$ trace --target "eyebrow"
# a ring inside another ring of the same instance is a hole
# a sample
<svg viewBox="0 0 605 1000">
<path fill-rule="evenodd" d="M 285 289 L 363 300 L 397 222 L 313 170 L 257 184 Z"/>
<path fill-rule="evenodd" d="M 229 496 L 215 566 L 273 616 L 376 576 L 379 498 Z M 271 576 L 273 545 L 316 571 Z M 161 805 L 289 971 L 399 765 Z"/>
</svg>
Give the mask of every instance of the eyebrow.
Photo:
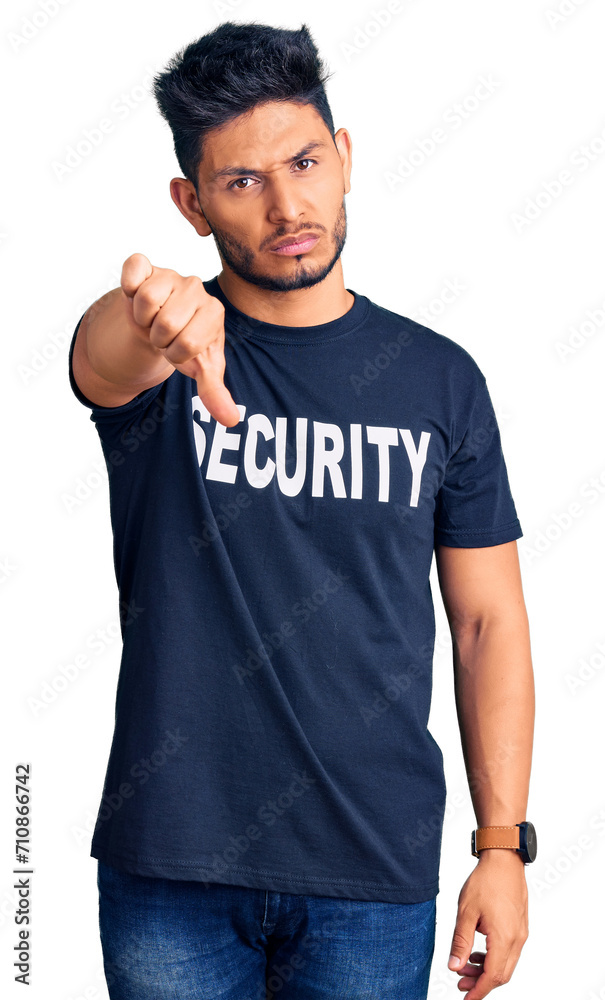
<svg viewBox="0 0 605 1000">
<path fill-rule="evenodd" d="M 214 181 L 221 177 L 228 176 L 234 176 L 256 174 L 262 174 L 263 170 L 239 166 L 227 166 L 210 174 L 210 180 Z M 326 142 L 314 141 L 307 144 L 290 158 L 282 162 L 283 165 L 294 162 L 306 157 L 310 153 L 317 149 L 326 148 Z"/>
</svg>

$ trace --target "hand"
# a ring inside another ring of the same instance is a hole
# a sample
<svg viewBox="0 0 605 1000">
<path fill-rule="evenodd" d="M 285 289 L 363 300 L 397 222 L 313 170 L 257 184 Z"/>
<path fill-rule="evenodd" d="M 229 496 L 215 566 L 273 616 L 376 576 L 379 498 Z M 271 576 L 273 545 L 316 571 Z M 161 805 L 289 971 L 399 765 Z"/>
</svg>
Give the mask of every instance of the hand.
<svg viewBox="0 0 605 1000">
<path fill-rule="evenodd" d="M 121 287 L 134 320 L 152 345 L 162 352 L 173 367 L 196 380 L 199 396 L 211 415 L 225 426 L 232 427 L 240 421 L 240 413 L 223 380 L 226 363 L 224 353 L 224 307 L 217 297 L 207 293 L 200 278 L 196 276 L 184 277 L 170 269 L 154 267 L 143 254 L 135 253 L 124 262 L 121 277 Z"/>
<path fill-rule="evenodd" d="M 451 954 L 448 967 L 462 977 L 458 983 L 458 989 L 467 993 L 466 1000 L 482 1000 L 492 989 L 509 981 L 516 966 L 523 946 L 528 936 L 528 898 L 524 863 L 517 853 L 509 849 L 490 849 L 480 851 L 478 863 L 464 884 L 459 896 L 457 919 L 452 941 Z M 486 936 L 487 953 L 472 951 L 475 929 Z M 457 968 L 453 963 L 452 955 L 461 960 Z"/>
</svg>

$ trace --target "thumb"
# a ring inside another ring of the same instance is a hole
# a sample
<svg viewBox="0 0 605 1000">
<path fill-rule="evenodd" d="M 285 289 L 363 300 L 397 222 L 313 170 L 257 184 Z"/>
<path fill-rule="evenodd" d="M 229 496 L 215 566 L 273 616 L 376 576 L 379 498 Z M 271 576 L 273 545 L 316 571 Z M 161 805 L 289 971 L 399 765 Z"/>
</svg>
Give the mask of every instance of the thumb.
<svg viewBox="0 0 605 1000">
<path fill-rule="evenodd" d="M 465 923 L 459 921 L 456 925 L 452 941 L 448 963 L 448 967 L 452 970 L 462 969 L 468 961 L 473 947 L 475 927 L 471 927 L 467 920 Z"/>
<path fill-rule="evenodd" d="M 221 380 L 209 385 L 207 378 L 202 380 L 198 378 L 197 383 L 199 396 L 207 410 L 216 421 L 227 427 L 233 427 L 242 419 L 238 408 L 229 391 Z"/>
<path fill-rule="evenodd" d="M 233 427 L 242 420 L 240 412 L 231 394 L 224 383 L 222 375 L 224 368 L 224 356 L 222 355 L 218 370 L 210 364 L 202 364 L 199 354 L 192 360 L 198 370 L 195 377 L 199 396 L 211 416 L 225 427 Z"/>
<path fill-rule="evenodd" d="M 153 274 L 153 267 L 147 257 L 141 253 L 134 253 L 125 260 L 122 267 L 121 276 L 121 286 L 126 296 L 131 300 L 142 283 Z"/>
</svg>

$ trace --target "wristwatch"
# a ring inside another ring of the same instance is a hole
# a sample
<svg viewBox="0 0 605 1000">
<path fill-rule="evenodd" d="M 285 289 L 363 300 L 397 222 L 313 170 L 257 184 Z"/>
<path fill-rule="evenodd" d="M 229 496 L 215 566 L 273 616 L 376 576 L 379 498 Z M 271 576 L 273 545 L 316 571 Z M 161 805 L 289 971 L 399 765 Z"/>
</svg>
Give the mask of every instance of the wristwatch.
<svg viewBox="0 0 605 1000">
<path fill-rule="evenodd" d="M 510 848 L 516 850 L 521 856 L 525 865 L 534 861 L 537 853 L 537 839 L 535 827 L 531 822 L 526 821 L 512 826 L 489 826 L 477 828 L 471 832 L 471 849 L 474 856 L 479 858 L 479 852 L 484 849 L 495 848 Z"/>
</svg>

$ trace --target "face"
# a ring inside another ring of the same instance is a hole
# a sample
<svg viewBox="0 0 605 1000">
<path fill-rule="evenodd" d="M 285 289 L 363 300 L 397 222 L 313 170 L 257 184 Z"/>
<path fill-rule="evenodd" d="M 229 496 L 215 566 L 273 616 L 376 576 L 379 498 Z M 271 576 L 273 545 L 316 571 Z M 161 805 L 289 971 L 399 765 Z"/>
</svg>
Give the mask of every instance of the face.
<svg viewBox="0 0 605 1000">
<path fill-rule="evenodd" d="M 339 258 L 346 239 L 346 214 L 344 196 L 350 190 L 351 140 L 345 129 L 339 130 L 333 140 L 324 122 L 311 105 L 269 102 L 206 136 L 198 178 L 199 201 L 192 184 L 183 178 L 171 181 L 172 197 L 200 235 L 213 235 L 224 266 L 250 283 L 276 291 L 287 291 L 311 286 L 325 279 Z M 290 238 L 300 241 L 313 236 L 318 238 L 293 253 L 277 253 L 272 248 Z"/>
</svg>

